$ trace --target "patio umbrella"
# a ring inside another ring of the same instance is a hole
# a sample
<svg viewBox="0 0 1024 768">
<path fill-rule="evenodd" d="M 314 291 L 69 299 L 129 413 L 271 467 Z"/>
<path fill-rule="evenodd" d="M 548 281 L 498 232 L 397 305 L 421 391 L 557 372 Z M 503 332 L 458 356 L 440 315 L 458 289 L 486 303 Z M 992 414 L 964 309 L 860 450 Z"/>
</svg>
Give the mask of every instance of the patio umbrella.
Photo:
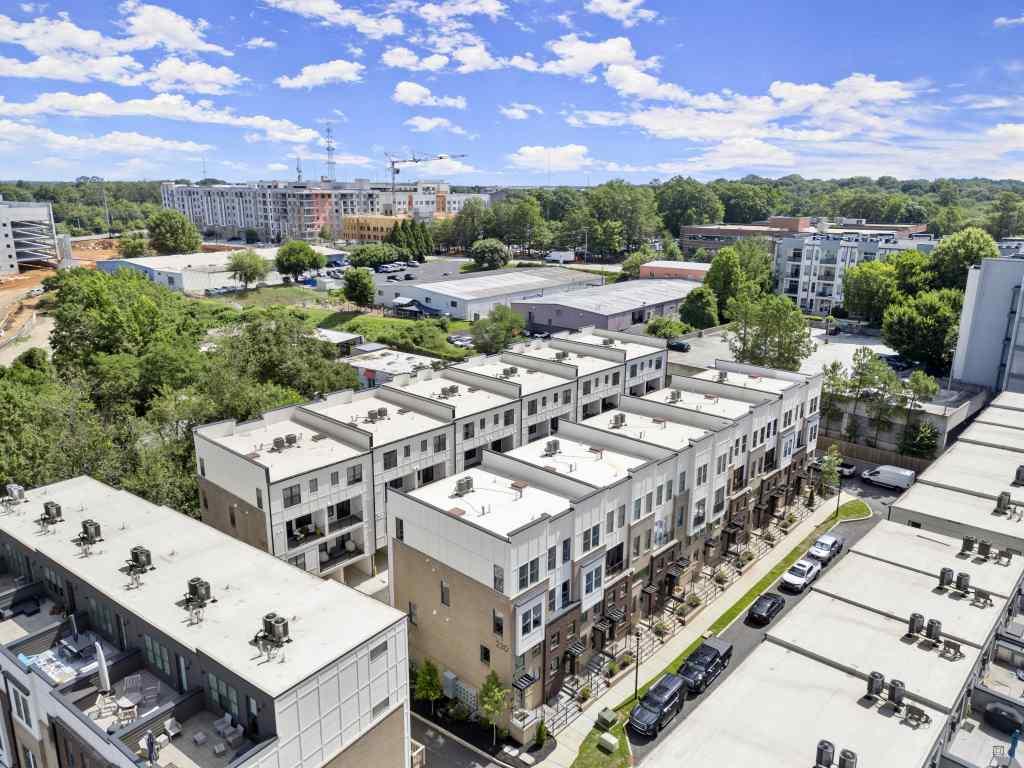
<svg viewBox="0 0 1024 768">
<path fill-rule="evenodd" d="M 147 759 L 151 765 L 156 765 L 157 761 L 157 749 L 156 740 L 151 729 L 146 732 L 146 743 Z"/>
<path fill-rule="evenodd" d="M 99 680 L 100 690 L 105 693 L 110 692 L 111 686 L 109 672 L 101 642 L 95 642 L 95 651 Z"/>
<path fill-rule="evenodd" d="M 73 637 L 76 642 L 79 638 L 79 634 L 77 622 L 75 614 L 71 613 L 69 617 L 70 621 L 70 625 Z"/>
</svg>

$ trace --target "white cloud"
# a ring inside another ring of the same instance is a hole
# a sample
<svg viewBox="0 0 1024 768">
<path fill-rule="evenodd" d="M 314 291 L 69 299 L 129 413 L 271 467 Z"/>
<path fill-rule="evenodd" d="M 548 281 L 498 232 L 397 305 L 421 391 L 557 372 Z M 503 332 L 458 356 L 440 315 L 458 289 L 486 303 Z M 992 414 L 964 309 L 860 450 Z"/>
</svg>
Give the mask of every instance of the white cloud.
<svg viewBox="0 0 1024 768">
<path fill-rule="evenodd" d="M 515 68 L 530 71 L 538 71 L 538 64 L 528 56 L 514 56 L 506 58 L 496 58 L 490 53 L 485 44 L 481 42 L 453 50 L 452 57 L 460 63 L 457 71 L 462 74 L 467 74 L 475 72 L 508 68 Z"/>
<path fill-rule="evenodd" d="M 572 12 L 567 11 L 556 15 L 555 20 L 561 25 L 568 29 L 573 29 L 575 25 Z"/>
<path fill-rule="evenodd" d="M 447 0 L 438 4 L 433 2 L 419 5 L 416 11 L 419 16 L 429 23 L 442 25 L 457 18 L 478 15 L 483 15 L 488 17 L 493 21 L 506 14 L 507 8 L 501 0 Z"/>
<path fill-rule="evenodd" d="M 622 23 L 627 28 L 632 27 L 641 22 L 654 20 L 657 16 L 657 12 L 642 7 L 646 0 L 587 0 L 584 5 L 585 10 L 591 13 L 604 15 Z"/>
<path fill-rule="evenodd" d="M 612 64 L 606 68 L 604 75 L 605 82 L 623 97 L 650 100 L 686 101 L 691 97 L 685 90 L 674 84 L 661 82 L 657 77 L 642 71 L 631 65 L 623 64 Z"/>
<path fill-rule="evenodd" d="M 425 176 L 445 178 L 458 175 L 474 173 L 478 172 L 476 168 L 456 158 L 445 158 L 423 162 L 417 165 L 419 172 Z"/>
<path fill-rule="evenodd" d="M 381 62 L 388 67 L 406 69 L 412 71 L 437 71 L 443 68 L 449 62 L 449 57 L 439 54 L 434 54 L 421 58 L 413 51 L 405 47 L 392 47 L 384 51 L 381 57 Z"/>
<path fill-rule="evenodd" d="M 273 41 L 262 37 L 252 37 L 245 43 L 245 47 L 251 49 L 271 49 L 276 48 L 277 44 Z"/>
<path fill-rule="evenodd" d="M 143 49 L 161 46 L 170 51 L 177 51 L 198 53 L 207 52 L 230 56 L 234 54 L 221 46 L 205 41 L 205 33 L 208 27 L 208 21 L 200 18 L 194 22 L 168 9 L 159 6 L 141 3 L 136 0 L 127 0 L 119 5 L 119 10 L 124 17 L 122 25 L 127 32 L 134 48 Z"/>
<path fill-rule="evenodd" d="M 413 82 L 403 81 L 396 84 L 392 97 L 395 102 L 412 106 L 448 107 L 462 110 L 466 108 L 466 99 L 461 96 L 434 96 L 429 88 Z"/>
<path fill-rule="evenodd" d="M 347 44 L 346 49 L 349 54 L 355 58 L 360 58 L 365 54 L 365 50 L 362 47 L 351 44 Z"/>
<path fill-rule="evenodd" d="M 543 114 L 543 110 L 534 104 L 514 102 L 506 106 L 500 106 L 499 111 L 505 117 L 512 120 L 523 120 L 528 119 L 530 113 Z"/>
<path fill-rule="evenodd" d="M 221 95 L 229 92 L 239 85 L 244 79 L 228 67 L 223 66 L 215 67 L 200 61 L 186 61 L 172 56 L 164 60 L 135 80 L 140 83 L 144 83 L 152 90 L 159 92 L 177 91 L 216 95 Z"/>
<path fill-rule="evenodd" d="M 267 171 L 277 172 L 281 172 L 286 171 L 290 168 L 287 164 L 281 163 L 269 163 L 266 167 Z"/>
<path fill-rule="evenodd" d="M 267 6 L 294 13 L 307 18 L 318 20 L 328 25 L 352 27 L 370 39 L 380 39 L 387 36 L 403 34 L 404 28 L 401 20 L 393 15 L 371 16 L 361 11 L 342 7 L 336 0 L 262 0 Z"/>
<path fill-rule="evenodd" d="M 438 117 L 415 116 L 405 121 L 404 125 L 408 127 L 413 131 L 421 133 L 439 130 L 447 131 L 454 134 L 465 135 L 466 131 L 446 118 Z"/>
<path fill-rule="evenodd" d="M 41 12 L 46 8 L 46 4 L 40 3 L 23 2 L 19 4 L 20 10 L 27 14 Z"/>
<path fill-rule="evenodd" d="M 100 56 L 96 57 L 73 52 L 58 52 L 53 54 L 44 54 L 29 62 L 23 62 L 15 58 L 0 57 L 0 77 L 61 80 L 82 83 L 94 80 L 128 86 L 135 84 L 135 78 L 144 67 L 130 56 L 124 55 Z"/>
<path fill-rule="evenodd" d="M 1024 13 L 1020 16 L 1016 17 L 1009 17 L 1001 16 L 994 19 L 993 26 L 997 28 L 1006 28 L 1016 26 L 1024 26 Z"/>
<path fill-rule="evenodd" d="M 549 171 L 576 171 L 593 165 L 594 161 L 589 156 L 589 150 L 587 146 L 576 144 L 549 147 L 543 146 L 522 146 L 514 153 L 508 156 L 509 162 L 515 167 L 523 170 L 540 172 Z"/>
<path fill-rule="evenodd" d="M 591 42 L 574 33 L 570 33 L 548 43 L 547 46 L 557 58 L 544 63 L 539 70 L 546 73 L 583 77 L 588 80 L 593 79 L 592 71 L 597 67 L 615 65 L 627 65 L 637 70 L 644 71 L 656 68 L 658 63 L 657 56 L 644 60 L 638 59 L 631 41 L 625 37 L 617 37 L 598 42 Z"/>
<path fill-rule="evenodd" d="M 282 76 L 276 79 L 275 83 L 285 89 L 310 88 L 327 84 L 341 82 L 348 83 L 361 81 L 365 66 L 359 63 L 338 59 L 319 64 L 304 66 L 298 75 L 292 77 Z"/>
<path fill-rule="evenodd" d="M 104 118 L 133 117 L 153 118 L 204 124 L 233 126 L 258 132 L 262 140 L 298 143 L 305 143 L 317 140 L 319 136 L 315 130 L 304 128 L 287 119 L 277 119 L 262 115 L 239 115 L 229 108 L 216 107 L 209 101 L 192 102 L 181 95 L 163 94 L 147 99 L 132 99 L 117 101 L 105 93 L 95 92 L 81 95 L 64 92 L 40 94 L 31 102 L 7 102 L 0 95 L 0 113 L 9 117 L 26 118 L 51 115 Z"/>
<path fill-rule="evenodd" d="M 0 119 L 0 133 L 5 143 L 28 148 L 44 147 L 64 155 L 76 156 L 90 156 L 94 154 L 133 155 L 145 155 L 149 153 L 200 153 L 213 149 L 210 145 L 187 141 L 172 140 L 149 136 L 134 132 L 113 132 L 96 136 L 75 136 L 56 132 L 44 127 Z"/>
<path fill-rule="evenodd" d="M 221 160 L 219 164 L 233 170 L 238 171 L 247 172 L 249 168 L 248 164 L 244 162 L 232 160 Z"/>
<path fill-rule="evenodd" d="M 52 156 L 47 157 L 32 161 L 32 165 L 38 167 L 53 170 L 63 170 L 73 167 L 74 164 L 65 158 Z"/>
</svg>

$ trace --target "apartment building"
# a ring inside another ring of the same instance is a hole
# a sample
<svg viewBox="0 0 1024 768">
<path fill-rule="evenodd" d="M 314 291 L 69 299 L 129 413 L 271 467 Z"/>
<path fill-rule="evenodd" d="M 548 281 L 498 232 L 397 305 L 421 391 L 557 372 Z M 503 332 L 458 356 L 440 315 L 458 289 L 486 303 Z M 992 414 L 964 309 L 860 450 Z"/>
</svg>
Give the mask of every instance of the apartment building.
<svg viewBox="0 0 1024 768">
<path fill-rule="evenodd" d="M 838 231 L 834 234 L 820 234 L 787 236 L 778 241 L 775 252 L 775 267 L 778 291 L 790 298 L 804 310 L 824 315 L 843 303 L 843 276 L 847 269 L 863 261 L 884 260 L 889 254 L 904 250 L 931 250 L 937 241 L 898 236 L 899 226 L 889 231 L 864 230 L 852 232 Z"/>
<path fill-rule="evenodd" d="M 0 275 L 13 275 L 19 273 L 20 263 L 57 262 L 59 258 L 51 204 L 44 202 L 22 202 L 4 201 L 0 196 Z"/>
<path fill-rule="evenodd" d="M 10 486 L 0 519 L 0 667 L 5 681 L 0 736 L 4 764 L 17 768 L 98 767 L 208 768 L 289 766 L 410 766 L 410 731 L 407 692 L 407 621 L 404 614 L 341 585 L 312 577 L 186 516 L 83 476 L 29 491 Z"/>
</svg>

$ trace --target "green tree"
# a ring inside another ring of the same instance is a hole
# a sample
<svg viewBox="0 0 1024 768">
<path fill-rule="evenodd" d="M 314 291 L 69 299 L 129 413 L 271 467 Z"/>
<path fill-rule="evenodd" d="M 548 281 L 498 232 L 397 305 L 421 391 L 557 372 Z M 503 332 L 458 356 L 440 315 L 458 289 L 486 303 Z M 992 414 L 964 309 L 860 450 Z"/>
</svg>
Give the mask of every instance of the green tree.
<svg viewBox="0 0 1024 768">
<path fill-rule="evenodd" d="M 244 231 L 244 239 L 246 244 L 254 244 L 258 242 L 260 238 L 258 230 L 254 228 L 246 228 Z"/>
<path fill-rule="evenodd" d="M 516 336 L 522 333 L 524 326 L 524 318 L 506 305 L 496 305 L 487 316 L 481 318 L 473 323 L 471 331 L 476 349 L 485 354 L 494 354 L 506 348 Z"/>
<path fill-rule="evenodd" d="M 841 405 L 847 394 L 849 387 L 849 381 L 845 368 L 840 361 L 832 361 L 824 366 L 823 370 L 821 404 L 821 417 L 827 430 L 830 423 L 843 415 Z"/>
<path fill-rule="evenodd" d="M 414 685 L 414 693 L 416 700 L 429 702 L 433 715 L 435 702 L 442 697 L 443 691 L 440 682 L 438 669 L 430 659 L 424 659 L 422 663 L 417 667 Z"/>
<path fill-rule="evenodd" d="M 296 240 L 287 242 L 278 249 L 275 259 L 276 270 L 283 275 L 290 275 L 293 279 L 298 280 L 302 274 L 315 267 L 318 255 L 308 243 Z"/>
<path fill-rule="evenodd" d="M 717 299 L 713 290 L 708 285 L 702 285 L 689 292 L 680 305 L 679 314 L 682 322 L 698 329 L 704 329 L 717 326 L 719 322 Z"/>
<path fill-rule="evenodd" d="M 493 743 L 496 744 L 497 730 L 497 724 L 506 711 L 508 706 L 507 697 L 508 691 L 502 685 L 495 671 L 491 670 L 478 692 L 478 703 L 481 713 L 481 718 L 486 724 L 490 724 L 493 729 Z"/>
<path fill-rule="evenodd" d="M 424 260 L 435 252 L 435 244 L 433 240 L 431 228 L 424 222 L 420 222 L 419 226 L 422 246 L 422 255 Z"/>
<path fill-rule="evenodd" d="M 938 381 L 921 370 L 914 370 L 906 382 L 904 402 L 906 411 L 905 418 L 904 442 L 908 440 L 913 440 L 912 434 L 917 434 L 914 425 L 914 415 L 919 405 L 931 401 L 939 391 Z"/>
<path fill-rule="evenodd" d="M 704 283 L 713 290 L 718 302 L 718 313 L 720 318 L 731 318 L 729 311 L 729 303 L 739 292 L 744 283 L 744 275 L 737 251 L 729 245 L 720 249 L 713 258 Z"/>
<path fill-rule="evenodd" d="M 955 205 L 947 205 L 937 209 L 928 220 L 928 232 L 933 235 L 941 237 L 953 234 L 967 226 L 967 221 L 962 208 Z"/>
<path fill-rule="evenodd" d="M 485 238 L 474 242 L 469 251 L 469 255 L 480 269 L 498 269 L 506 265 L 510 259 L 508 248 L 503 242 L 494 238 Z"/>
<path fill-rule="evenodd" d="M 344 295 L 346 299 L 359 306 L 364 307 L 372 306 L 376 297 L 376 289 L 371 270 L 364 268 L 351 267 L 344 272 Z"/>
<path fill-rule="evenodd" d="M 666 260 L 675 261 L 683 261 L 683 255 L 675 238 L 667 231 L 662 234 L 661 241 L 661 258 Z"/>
<path fill-rule="evenodd" d="M 270 270 L 269 264 L 261 257 L 252 250 L 241 250 L 231 254 L 227 265 L 229 273 L 233 279 L 242 283 L 244 290 L 248 290 L 250 284 L 264 279 Z"/>
<path fill-rule="evenodd" d="M 893 370 L 883 364 L 884 369 L 880 370 L 873 396 L 867 403 L 867 409 L 871 423 L 874 428 L 874 434 L 870 444 L 877 447 L 880 433 L 888 431 L 892 426 L 892 417 L 902 406 L 905 394 L 903 382 Z"/>
<path fill-rule="evenodd" d="M 123 259 L 145 257 L 149 252 L 149 243 L 145 236 L 140 233 L 124 233 L 118 240 L 118 256 Z"/>
<path fill-rule="evenodd" d="M 1009 191 L 1001 193 L 993 204 L 988 218 L 986 227 L 990 235 L 997 240 L 1024 234 L 1024 203 L 1019 195 Z"/>
<path fill-rule="evenodd" d="M 657 253 L 649 246 L 644 244 L 635 252 L 625 259 L 621 266 L 621 276 L 625 278 L 635 278 L 639 277 L 640 267 L 644 264 L 657 259 Z"/>
<path fill-rule="evenodd" d="M 881 377 L 888 368 L 869 347 L 860 347 L 854 352 L 851 369 L 851 373 L 848 383 L 848 392 L 853 398 L 853 405 L 847 425 L 847 431 L 846 435 L 850 442 L 856 442 L 859 436 L 860 426 L 858 419 L 858 412 L 859 404 L 865 396 L 876 388 Z"/>
<path fill-rule="evenodd" d="M 938 432 L 935 426 L 929 421 L 921 421 L 911 430 L 906 433 L 900 447 L 900 451 L 906 455 L 924 458 L 932 458 L 938 446 Z"/>
<path fill-rule="evenodd" d="M 376 266 L 393 262 L 400 259 L 403 254 L 393 244 L 385 243 L 362 244 L 352 249 L 349 255 L 349 262 L 352 266 L 372 268 Z"/>
<path fill-rule="evenodd" d="M 592 217 L 598 224 L 595 231 L 591 231 L 591 241 L 595 250 L 602 244 L 600 252 L 607 254 L 619 253 L 623 250 L 634 250 L 661 231 L 664 226 L 658 213 L 655 193 L 651 187 L 630 184 L 621 180 L 613 180 L 587 190 L 586 203 Z M 619 249 L 612 249 L 616 245 L 620 245 Z"/>
<path fill-rule="evenodd" d="M 678 236 L 682 226 L 716 223 L 723 220 L 725 209 L 721 201 L 712 190 L 694 179 L 677 176 L 671 179 L 659 188 L 657 194 L 657 208 L 665 224 L 674 235 Z"/>
<path fill-rule="evenodd" d="M 793 371 L 797 370 L 802 362 L 814 349 L 814 344 L 810 337 L 807 322 L 797 306 L 783 296 L 772 294 L 757 294 L 752 288 L 744 287 L 738 294 L 730 299 L 728 310 L 731 321 L 727 338 L 732 353 L 738 361 L 768 367 Z"/>
<path fill-rule="evenodd" d="M 196 227 L 181 213 L 175 210 L 163 209 L 150 216 L 146 224 L 150 246 L 157 254 L 181 254 L 192 253 L 200 251 L 202 246 L 202 239 Z"/>
<path fill-rule="evenodd" d="M 646 324 L 645 329 L 645 334 L 653 336 L 668 339 L 674 338 L 693 330 L 693 328 L 680 321 L 669 316 L 660 315 L 651 318 Z"/>
<path fill-rule="evenodd" d="M 888 256 L 885 263 L 891 266 L 896 271 L 897 291 L 901 294 L 911 296 L 931 288 L 934 277 L 931 257 L 926 253 L 916 250 L 907 250 L 894 253 Z"/>
<path fill-rule="evenodd" d="M 992 237 L 983 230 L 975 227 L 970 227 L 942 239 L 931 254 L 936 287 L 964 290 L 966 283 L 968 270 L 971 266 L 979 264 L 983 258 L 998 258 L 999 251 Z"/>
<path fill-rule="evenodd" d="M 724 206 L 724 222 L 745 224 L 765 219 L 771 214 L 776 202 L 776 196 L 771 186 L 734 181 L 716 181 L 709 186 L 722 202 Z"/>
<path fill-rule="evenodd" d="M 744 279 L 748 283 L 767 293 L 771 291 L 773 282 L 773 248 L 771 240 L 767 238 L 756 237 L 739 239 L 731 247 L 736 253 Z"/>
<path fill-rule="evenodd" d="M 826 452 L 821 464 L 819 480 L 819 492 L 823 493 L 827 493 L 831 491 L 838 491 L 840 478 L 839 471 L 839 467 L 842 461 L 842 457 L 836 445 L 833 443 Z"/>
<path fill-rule="evenodd" d="M 843 278 L 843 306 L 853 315 L 875 324 L 880 323 L 886 308 L 897 295 L 898 285 L 896 268 L 887 262 L 875 261 L 865 261 L 846 269 Z"/>
<path fill-rule="evenodd" d="M 482 201 L 476 198 L 472 198 L 467 201 L 453 219 L 452 233 L 453 245 L 467 251 L 471 245 L 484 237 L 486 232 L 490 227 L 493 217 Z"/>
<path fill-rule="evenodd" d="M 944 289 L 923 292 L 890 304 L 884 315 L 882 328 L 884 341 L 902 356 L 923 363 L 931 370 L 940 371 L 948 368 L 956 342 L 956 337 L 964 294 L 956 290 Z"/>
<path fill-rule="evenodd" d="M 409 253 L 414 255 L 416 250 L 416 241 L 414 229 L 415 223 L 410 219 L 403 219 L 399 226 L 401 243 L 400 247 Z"/>
</svg>

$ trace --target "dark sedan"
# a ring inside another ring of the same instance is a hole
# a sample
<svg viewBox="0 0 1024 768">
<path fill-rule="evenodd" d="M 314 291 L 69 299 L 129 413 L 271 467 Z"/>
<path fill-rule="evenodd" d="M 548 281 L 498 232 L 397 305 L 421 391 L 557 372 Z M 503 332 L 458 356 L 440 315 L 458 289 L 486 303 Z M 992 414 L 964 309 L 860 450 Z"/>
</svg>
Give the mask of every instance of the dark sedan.
<svg viewBox="0 0 1024 768">
<path fill-rule="evenodd" d="M 783 597 L 775 593 L 766 593 L 758 598 L 749 609 L 747 615 L 747 622 L 751 624 L 763 626 L 771 622 L 781 611 L 785 605 L 785 601 Z"/>
</svg>

